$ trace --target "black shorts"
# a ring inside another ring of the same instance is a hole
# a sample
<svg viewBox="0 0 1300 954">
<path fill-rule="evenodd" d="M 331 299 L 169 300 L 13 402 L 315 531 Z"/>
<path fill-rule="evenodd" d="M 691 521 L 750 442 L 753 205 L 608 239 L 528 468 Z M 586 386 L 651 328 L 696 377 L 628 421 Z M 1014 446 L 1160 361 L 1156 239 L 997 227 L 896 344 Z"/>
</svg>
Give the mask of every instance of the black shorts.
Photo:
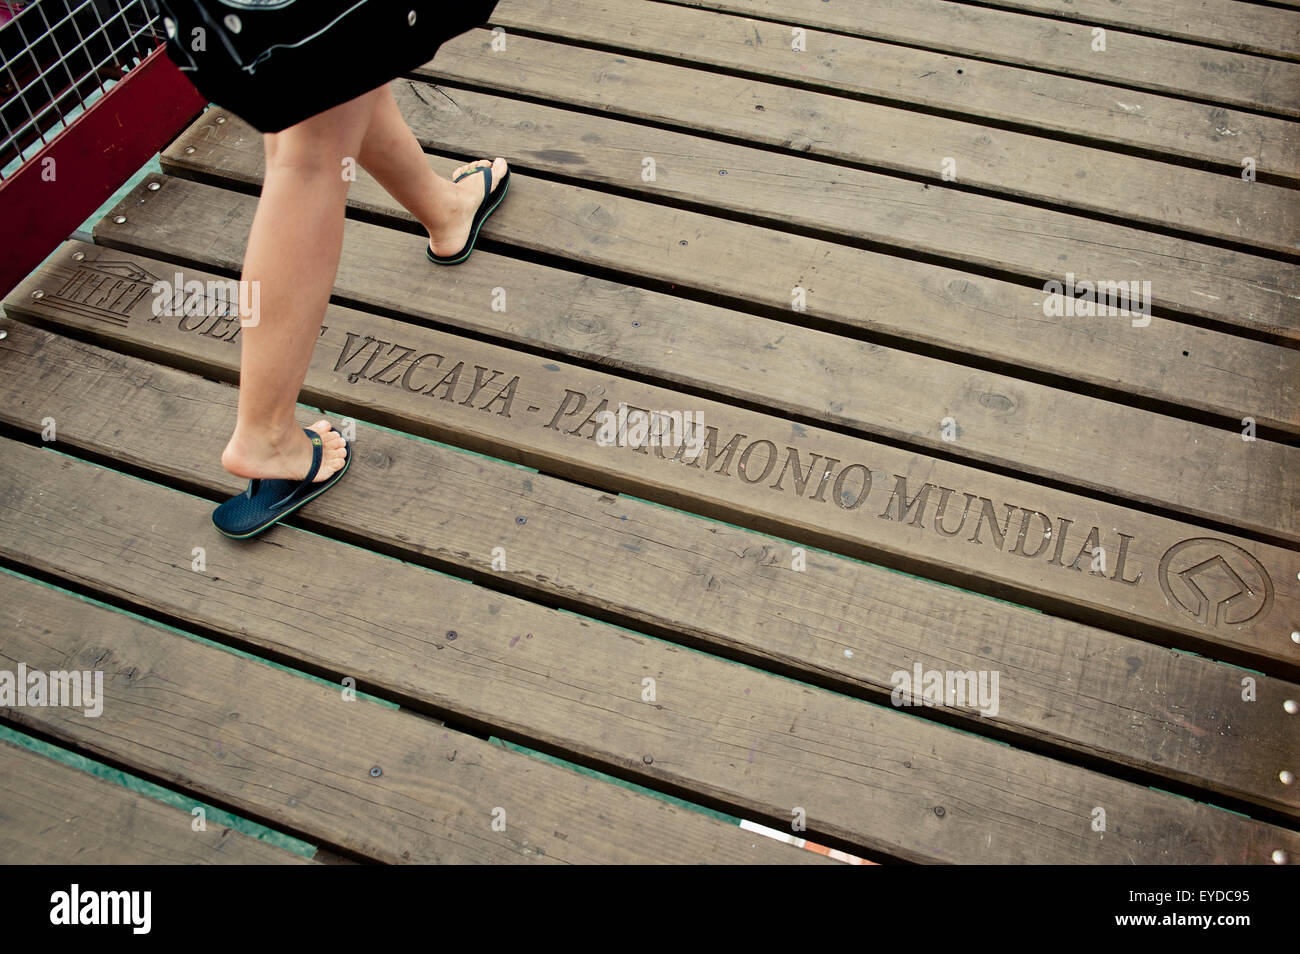
<svg viewBox="0 0 1300 954">
<path fill-rule="evenodd" d="M 373 89 L 431 60 L 442 42 L 488 21 L 497 0 L 457 0 L 448 3 L 425 0 L 149 0 L 157 9 L 166 37 L 167 54 L 209 101 L 226 108 L 261 131 L 273 133 Z"/>
</svg>

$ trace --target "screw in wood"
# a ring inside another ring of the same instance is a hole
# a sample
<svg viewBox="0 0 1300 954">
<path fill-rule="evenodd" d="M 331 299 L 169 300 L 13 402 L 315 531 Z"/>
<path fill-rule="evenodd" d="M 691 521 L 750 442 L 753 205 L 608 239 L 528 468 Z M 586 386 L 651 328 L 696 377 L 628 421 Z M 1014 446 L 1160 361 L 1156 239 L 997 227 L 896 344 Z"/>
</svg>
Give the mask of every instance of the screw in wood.
<svg viewBox="0 0 1300 954">
<path fill-rule="evenodd" d="M 1279 773 L 1279 778 L 1283 785 L 1289 785 L 1293 784 L 1295 777 L 1291 771 L 1287 770 L 1284 770 Z"/>
<path fill-rule="evenodd" d="M 113 222 L 116 224 L 126 224 L 127 220 L 126 216 L 122 215 L 118 215 L 113 218 Z"/>
<path fill-rule="evenodd" d="M 382 776 L 382 770 L 379 766 L 375 766 L 371 768 L 369 775 L 376 778 Z"/>
<path fill-rule="evenodd" d="M 1284 851 L 1279 849 L 1274 851 L 1270 857 L 1274 864 L 1283 865 L 1287 864 L 1289 859 L 1287 853 Z"/>
<path fill-rule="evenodd" d="M 40 299 L 44 297 L 45 292 L 44 294 L 43 290 L 37 289 L 30 294 L 33 299 Z"/>
<path fill-rule="evenodd" d="M 149 191 L 157 191 L 161 188 L 160 183 L 155 181 L 150 183 L 146 186 Z"/>
<path fill-rule="evenodd" d="M 85 256 L 83 252 L 75 252 L 72 258 L 76 261 L 80 261 L 84 260 Z"/>
</svg>

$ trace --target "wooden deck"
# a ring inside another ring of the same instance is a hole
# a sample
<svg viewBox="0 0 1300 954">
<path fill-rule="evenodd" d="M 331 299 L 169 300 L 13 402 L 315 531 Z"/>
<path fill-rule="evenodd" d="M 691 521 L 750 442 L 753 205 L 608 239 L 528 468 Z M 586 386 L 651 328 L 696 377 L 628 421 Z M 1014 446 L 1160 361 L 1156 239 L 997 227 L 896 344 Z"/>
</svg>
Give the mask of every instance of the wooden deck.
<svg viewBox="0 0 1300 954">
<path fill-rule="evenodd" d="M 0 329 L 0 669 L 104 671 L 103 711 L 0 704 L 3 726 L 318 848 L 317 859 L 398 862 L 628 862 L 1285 863 L 1300 858 L 1300 201 L 1300 8 L 1233 0 L 836 0 L 500 0 L 493 27 L 462 36 L 393 91 L 437 170 L 498 153 L 514 163 L 512 190 L 464 267 L 429 267 L 413 219 L 363 172 L 352 186 L 343 257 L 302 402 L 355 424 L 355 464 L 344 482 L 256 541 L 237 544 L 210 527 L 213 503 L 242 489 L 216 462 L 236 410 L 239 323 L 209 284 L 169 300 L 153 287 L 237 278 L 263 172 L 262 139 L 235 116 L 210 108 L 94 231 L 94 245 L 72 240 L 5 300 Z M 303 856 L 218 824 L 191 838 L 191 813 L 0 741 L 0 860 L 302 862 Z M 620 407 L 699 414 L 703 452 L 600 444 L 596 413 Z M 1150 315 L 1052 308 L 1051 282 L 1138 283 Z M 905 705 L 900 674 L 992 687 L 992 696 Z"/>
</svg>

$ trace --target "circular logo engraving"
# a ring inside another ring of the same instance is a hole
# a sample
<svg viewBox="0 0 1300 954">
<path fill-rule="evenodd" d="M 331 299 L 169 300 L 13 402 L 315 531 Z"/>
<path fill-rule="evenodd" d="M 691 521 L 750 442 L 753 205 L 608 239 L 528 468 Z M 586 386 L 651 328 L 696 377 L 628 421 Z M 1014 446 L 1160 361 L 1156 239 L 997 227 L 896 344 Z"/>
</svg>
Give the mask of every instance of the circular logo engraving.
<svg viewBox="0 0 1300 954">
<path fill-rule="evenodd" d="M 1210 627 L 1241 625 L 1263 616 L 1270 610 L 1273 600 L 1273 584 L 1263 565 L 1249 552 L 1230 542 L 1213 538 L 1191 538 L 1171 546 L 1161 558 L 1158 569 L 1159 582 L 1167 599 L 1203 625 Z"/>
</svg>

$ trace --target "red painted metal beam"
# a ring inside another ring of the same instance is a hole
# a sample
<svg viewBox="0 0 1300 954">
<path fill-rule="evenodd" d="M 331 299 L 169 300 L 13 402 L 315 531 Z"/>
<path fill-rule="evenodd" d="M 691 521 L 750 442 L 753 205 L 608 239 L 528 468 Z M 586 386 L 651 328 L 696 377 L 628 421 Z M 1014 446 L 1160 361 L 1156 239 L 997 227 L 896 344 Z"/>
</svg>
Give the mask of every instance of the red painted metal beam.
<svg viewBox="0 0 1300 954">
<path fill-rule="evenodd" d="M 204 108 L 206 101 L 165 54 L 160 45 L 71 124 L 0 184 L 0 296 L 6 294 L 30 273 L 132 175 Z"/>
</svg>

